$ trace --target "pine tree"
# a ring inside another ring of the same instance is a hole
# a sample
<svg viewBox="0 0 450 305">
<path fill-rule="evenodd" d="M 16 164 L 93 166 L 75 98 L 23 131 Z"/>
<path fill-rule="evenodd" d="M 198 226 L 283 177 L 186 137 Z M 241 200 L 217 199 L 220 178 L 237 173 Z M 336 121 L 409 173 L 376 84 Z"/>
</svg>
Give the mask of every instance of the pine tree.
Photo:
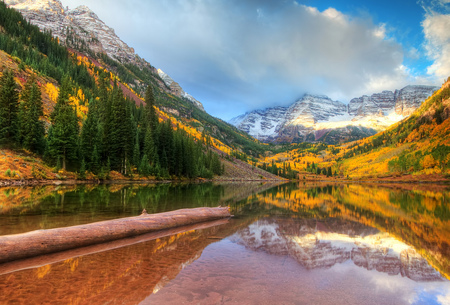
<svg viewBox="0 0 450 305">
<path fill-rule="evenodd" d="M 150 164 L 154 165 L 157 163 L 159 163 L 159 159 L 156 146 L 155 145 L 153 135 L 150 126 L 148 126 L 146 131 L 145 133 L 143 154 L 147 155 L 149 160 Z"/>
<path fill-rule="evenodd" d="M 222 175 L 222 168 L 221 163 L 219 159 L 219 157 L 217 153 L 214 153 L 212 159 L 212 164 L 211 168 L 212 172 L 216 175 Z"/>
<path fill-rule="evenodd" d="M 126 105 L 126 119 L 124 123 L 125 127 L 125 144 L 124 142 L 125 148 L 125 159 L 124 163 L 126 166 L 124 174 L 130 174 L 132 170 L 133 159 L 134 155 L 134 151 L 136 140 L 136 137 L 138 137 L 137 130 L 137 123 L 133 114 L 136 107 L 134 101 L 126 99 L 125 101 Z"/>
<path fill-rule="evenodd" d="M 23 143 L 25 131 L 24 130 L 24 126 L 26 125 L 28 108 L 29 108 L 29 104 L 28 103 L 31 91 L 31 88 L 35 80 L 35 77 L 30 77 L 25 85 L 23 90 L 21 91 L 19 99 L 19 109 L 18 113 L 20 130 L 19 131 L 19 143 Z"/>
<path fill-rule="evenodd" d="M 153 132 L 155 133 L 158 122 L 158 117 L 157 117 L 155 109 L 154 110 L 155 100 L 153 90 L 151 85 L 149 85 L 146 90 L 144 98 L 146 103 L 144 111 L 144 118 L 143 125 L 146 129 L 149 125 Z"/>
<path fill-rule="evenodd" d="M 167 168 L 170 173 L 174 173 L 174 138 L 170 120 L 167 121 L 159 125 L 159 145 L 158 149 L 160 164 L 162 168 Z"/>
<path fill-rule="evenodd" d="M 80 166 L 80 171 L 78 177 L 78 178 L 82 180 L 86 179 L 86 164 L 84 159 L 83 159 Z"/>
<path fill-rule="evenodd" d="M 66 169 L 67 161 L 75 161 L 77 157 L 78 139 L 79 126 L 78 125 L 78 120 L 75 109 L 69 103 L 68 99 L 72 88 L 70 83 L 70 79 L 66 77 L 62 83 L 58 97 L 57 103 L 51 115 L 52 131 L 48 138 L 48 154 L 55 160 L 61 159 L 62 164 L 61 165 L 63 169 Z"/>
<path fill-rule="evenodd" d="M 0 79 L 0 144 L 4 144 L 8 146 L 14 146 L 18 144 L 19 138 L 19 121 L 18 116 L 19 106 L 18 101 L 19 95 L 17 89 L 17 85 L 14 79 L 14 75 L 11 71 L 7 70 L 3 72 L 3 76 Z"/>
<path fill-rule="evenodd" d="M 150 175 L 151 173 L 151 166 L 150 166 L 148 158 L 146 154 L 145 153 L 140 163 L 139 170 L 139 171 L 141 175 L 146 177 Z"/>
<path fill-rule="evenodd" d="M 21 95 L 22 102 L 21 103 L 20 120 L 21 124 L 21 138 L 23 147 L 37 153 L 43 153 L 45 146 L 45 130 L 43 121 L 39 120 L 42 115 L 43 117 L 43 109 L 40 89 L 34 80 L 30 88 L 26 88 L 24 94 Z"/>
<path fill-rule="evenodd" d="M 98 174 L 100 169 L 101 160 L 100 159 L 100 154 L 97 148 L 97 146 L 95 143 L 93 148 L 92 155 L 90 159 L 91 160 L 90 167 L 90 172 L 91 170 L 94 174 Z"/>
<path fill-rule="evenodd" d="M 95 145 L 95 148 L 100 140 L 99 127 L 99 119 L 97 101 L 92 99 L 88 106 L 88 111 L 86 119 L 83 124 L 81 132 L 80 141 L 80 155 L 81 159 L 86 160 L 86 168 L 92 171 L 94 167 L 98 167 L 99 164 L 93 165 L 94 159 L 99 157 L 93 154 L 93 149 Z M 99 162 L 98 158 L 95 162 Z M 98 155 L 98 148 L 96 153 Z"/>
<path fill-rule="evenodd" d="M 186 167 L 186 176 L 189 178 L 194 178 L 198 177 L 199 173 L 199 164 L 197 163 L 198 155 L 196 151 L 195 142 L 190 138 L 188 138 L 186 148 L 185 158 L 184 163 Z"/>
<path fill-rule="evenodd" d="M 114 86 L 113 91 L 110 97 L 110 115 L 108 124 L 107 147 L 106 149 L 109 157 L 112 170 L 116 170 L 123 173 L 124 172 L 125 148 L 124 143 L 126 139 L 125 129 L 124 122 L 126 119 L 126 111 L 125 102 L 123 96 L 116 83 Z"/>
<path fill-rule="evenodd" d="M 99 76 L 99 86 L 98 88 L 96 102 L 98 110 L 98 140 L 96 144 L 98 153 L 100 158 L 100 166 L 105 163 L 108 158 L 109 154 L 108 150 L 109 140 L 109 133 L 110 129 L 109 125 L 110 121 L 110 112 L 111 108 L 109 95 L 108 91 L 108 87 L 109 81 L 105 79 L 104 72 L 102 71 Z"/>
<path fill-rule="evenodd" d="M 136 131 L 135 140 L 135 144 L 133 150 L 133 164 L 136 166 L 140 166 L 140 145 L 140 133 L 138 129 Z M 148 157 L 147 160 L 148 162 Z"/>
</svg>

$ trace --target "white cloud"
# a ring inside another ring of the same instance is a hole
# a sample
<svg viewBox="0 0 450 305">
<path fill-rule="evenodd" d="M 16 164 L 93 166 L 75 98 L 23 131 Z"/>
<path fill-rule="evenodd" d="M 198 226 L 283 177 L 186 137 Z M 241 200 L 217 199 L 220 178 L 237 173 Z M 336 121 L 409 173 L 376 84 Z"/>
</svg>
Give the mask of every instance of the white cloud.
<svg viewBox="0 0 450 305">
<path fill-rule="evenodd" d="M 117 0 L 63 0 L 64 5 L 87 4 L 109 25 L 116 29 L 119 36 L 152 64 L 168 73 L 188 92 L 204 103 L 207 110 L 218 116 L 227 117 L 225 112 L 216 113 L 213 109 L 217 103 L 230 105 L 227 112 L 291 103 L 305 92 L 325 94 L 345 102 L 354 97 L 379 91 L 400 88 L 410 83 L 408 72 L 402 65 L 404 52 L 401 46 L 386 35 L 386 25 L 375 25 L 369 20 L 346 15 L 333 8 L 322 11 L 290 1 L 232 0 L 173 0 L 169 1 Z"/>
<path fill-rule="evenodd" d="M 429 57 L 433 59 L 434 63 L 428 68 L 428 74 L 436 76 L 439 79 L 450 77 L 450 15 L 436 13 L 435 11 L 427 14 L 426 18 L 422 23 L 423 28 L 426 40 L 426 48 Z"/>
<path fill-rule="evenodd" d="M 438 304 L 446 305 L 450 305 L 450 292 L 447 292 L 447 294 L 443 294 L 438 296 L 437 299 L 437 301 L 440 303 Z"/>
</svg>

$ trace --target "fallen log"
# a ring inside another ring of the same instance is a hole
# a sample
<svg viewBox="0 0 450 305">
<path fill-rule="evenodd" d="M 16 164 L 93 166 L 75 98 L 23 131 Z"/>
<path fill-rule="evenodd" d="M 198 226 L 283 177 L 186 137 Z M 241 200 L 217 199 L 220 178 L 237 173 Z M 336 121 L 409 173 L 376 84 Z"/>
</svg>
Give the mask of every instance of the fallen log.
<svg viewBox="0 0 450 305">
<path fill-rule="evenodd" d="M 37 230 L 28 233 L 0 236 L 0 263 L 68 250 L 107 242 L 166 229 L 224 218 L 231 217 L 228 207 L 218 207 L 216 208 L 203 208 L 183 209 L 169 212 L 154 214 L 148 214 L 144 211 L 142 215 L 138 216 L 98 222 L 89 224 L 45 230 Z"/>
<path fill-rule="evenodd" d="M 201 230 L 230 223 L 228 218 L 224 218 L 222 219 L 204 222 L 173 228 L 153 232 L 127 238 L 107 242 L 68 250 L 49 254 L 12 261 L 0 264 L 0 275 L 6 274 L 29 269 L 38 268 L 47 265 L 53 264 L 73 258 L 95 254 L 133 245 L 177 234 L 194 230 Z"/>
</svg>

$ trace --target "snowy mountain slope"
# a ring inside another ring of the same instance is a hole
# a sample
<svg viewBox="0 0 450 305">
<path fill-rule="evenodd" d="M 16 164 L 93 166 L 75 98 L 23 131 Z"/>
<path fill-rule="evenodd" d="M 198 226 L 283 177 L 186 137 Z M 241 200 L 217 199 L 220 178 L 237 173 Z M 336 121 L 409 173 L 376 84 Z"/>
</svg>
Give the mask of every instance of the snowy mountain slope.
<svg viewBox="0 0 450 305">
<path fill-rule="evenodd" d="M 431 86 L 408 86 L 400 90 L 385 91 L 371 95 L 352 99 L 348 105 L 338 101 L 334 101 L 327 97 L 307 94 L 288 107 L 276 107 L 253 111 L 237 117 L 229 121 L 232 125 L 262 141 L 269 142 L 296 142 L 320 140 L 326 134 L 334 130 L 333 141 L 341 142 L 358 138 L 358 134 L 363 137 L 385 129 L 389 126 L 405 118 L 420 106 L 422 102 L 438 88 Z"/>
</svg>

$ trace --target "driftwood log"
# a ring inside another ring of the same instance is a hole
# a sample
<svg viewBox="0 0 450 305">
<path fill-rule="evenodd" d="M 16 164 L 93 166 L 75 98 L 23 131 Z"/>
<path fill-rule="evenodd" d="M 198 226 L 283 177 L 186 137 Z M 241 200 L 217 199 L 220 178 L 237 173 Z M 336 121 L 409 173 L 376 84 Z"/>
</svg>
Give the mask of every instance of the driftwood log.
<svg viewBox="0 0 450 305">
<path fill-rule="evenodd" d="M 203 208 L 183 209 L 169 212 L 154 214 L 148 214 L 144 211 L 142 215 L 138 216 L 98 222 L 89 224 L 45 230 L 40 230 L 19 234 L 0 236 L 0 263 L 42 255 L 82 247 L 98 244 L 157 231 L 182 226 L 229 217 L 231 216 L 228 207 L 219 207 L 215 208 Z"/>
<path fill-rule="evenodd" d="M 36 268 L 74 258 L 112 250 L 165 237 L 193 230 L 201 230 L 213 227 L 224 225 L 229 223 L 229 218 L 224 218 L 222 219 L 204 222 L 173 228 L 153 232 L 127 238 L 107 242 L 53 253 L 8 262 L 0 264 L 0 275 L 28 269 Z"/>
</svg>

